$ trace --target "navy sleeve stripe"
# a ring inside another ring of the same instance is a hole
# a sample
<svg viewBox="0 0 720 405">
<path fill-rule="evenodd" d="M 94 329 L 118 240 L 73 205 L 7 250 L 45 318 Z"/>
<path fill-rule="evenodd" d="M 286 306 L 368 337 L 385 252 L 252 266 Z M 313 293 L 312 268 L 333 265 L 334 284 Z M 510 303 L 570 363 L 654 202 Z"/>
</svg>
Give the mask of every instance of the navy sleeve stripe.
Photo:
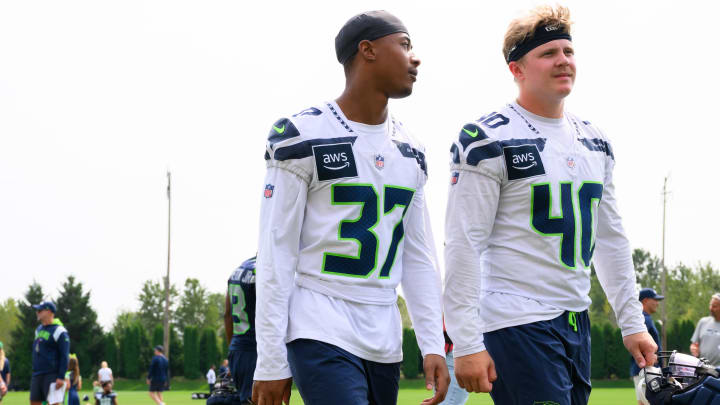
<svg viewBox="0 0 720 405">
<path fill-rule="evenodd" d="M 533 144 L 537 145 L 538 149 L 543 152 L 546 142 L 546 138 L 522 139 L 511 139 L 500 141 L 503 147 L 510 146 L 518 146 L 522 145 Z"/>
<path fill-rule="evenodd" d="M 453 143 L 451 146 L 450 150 L 452 157 L 452 162 L 459 165 L 460 161 L 459 149 L 456 144 Z"/>
<path fill-rule="evenodd" d="M 407 143 L 397 141 L 393 141 L 396 145 L 402 156 L 408 158 L 414 158 L 422 170 L 427 176 L 427 167 L 424 153 L 414 148 Z"/>
<path fill-rule="evenodd" d="M 467 164 L 474 166 L 476 166 L 480 161 L 497 157 L 502 155 L 502 148 L 500 144 L 496 141 L 483 146 L 472 149 L 468 154 L 467 159 Z"/>
<path fill-rule="evenodd" d="M 614 160 L 614 155 L 611 147 L 609 143 L 603 139 L 597 138 L 587 139 L 589 138 L 579 138 L 578 140 L 588 149 L 592 151 L 604 152 L 608 156 Z"/>
<path fill-rule="evenodd" d="M 345 143 L 349 142 L 353 144 L 358 137 L 353 136 L 351 137 L 344 137 L 324 139 L 313 139 L 305 141 L 285 147 L 279 148 L 274 152 L 274 159 L 280 161 L 305 158 L 313 155 L 312 147 L 319 145 L 326 145 L 340 143 Z"/>
</svg>

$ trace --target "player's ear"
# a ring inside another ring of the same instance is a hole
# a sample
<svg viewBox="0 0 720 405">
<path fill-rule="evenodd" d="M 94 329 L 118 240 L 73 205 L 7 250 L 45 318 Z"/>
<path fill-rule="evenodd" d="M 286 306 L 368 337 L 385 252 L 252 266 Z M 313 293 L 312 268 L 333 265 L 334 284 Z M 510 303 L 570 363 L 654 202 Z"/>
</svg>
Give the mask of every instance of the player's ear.
<svg viewBox="0 0 720 405">
<path fill-rule="evenodd" d="M 372 61 L 376 60 L 376 50 L 374 45 L 371 41 L 367 40 L 362 40 L 358 45 L 358 54 L 362 56 L 366 61 Z"/>
<path fill-rule="evenodd" d="M 514 77 L 516 82 L 517 81 L 521 81 L 524 77 L 524 67 L 521 62 L 522 61 L 513 61 L 508 64 L 508 67 L 511 73 Z"/>
</svg>

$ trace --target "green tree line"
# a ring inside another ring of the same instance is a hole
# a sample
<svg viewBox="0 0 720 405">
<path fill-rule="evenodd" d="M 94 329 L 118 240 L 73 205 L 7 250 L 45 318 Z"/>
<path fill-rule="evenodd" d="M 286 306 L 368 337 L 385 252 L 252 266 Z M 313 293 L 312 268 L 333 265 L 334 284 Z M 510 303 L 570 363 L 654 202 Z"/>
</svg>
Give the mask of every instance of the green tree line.
<svg viewBox="0 0 720 405">
<path fill-rule="evenodd" d="M 101 361 L 107 361 L 117 377 L 138 378 L 145 376 L 152 354 L 152 347 L 162 343 L 162 322 L 164 314 L 164 292 L 162 280 L 146 280 L 137 296 L 139 307 L 138 311 L 123 311 L 118 314 L 111 329 L 105 332 L 97 323 L 97 314 L 90 304 L 91 295 L 75 277 L 69 276 L 60 289 L 55 301 L 58 306 L 57 317 L 62 320 L 70 335 L 72 352 L 79 356 L 82 376 L 93 379 Z M 218 364 L 228 353 L 223 331 L 224 293 L 211 293 L 197 279 L 189 278 L 184 283 L 182 293 L 172 284 L 170 292 L 171 336 L 169 354 L 171 375 L 195 378 L 202 376 L 211 364 Z M 708 263 L 691 267 L 681 263 L 668 268 L 666 295 L 668 348 L 688 353 L 689 340 L 697 320 L 708 314 L 708 304 L 711 294 L 720 291 L 720 272 Z M 21 300 L 10 298 L 0 303 L 0 341 L 4 342 L 7 355 L 12 363 L 13 383 L 20 388 L 28 388 L 31 372 L 31 349 L 37 322 L 32 305 L 50 298 L 35 281 L 28 288 Z M 629 357 L 622 344 L 615 318 L 594 271 L 592 269 L 590 295 L 592 302 L 589 311 L 592 326 L 593 376 L 598 378 L 623 377 L 628 373 Z M 646 251 L 636 249 L 633 254 L 638 286 L 660 289 L 661 269 L 660 260 Z M 418 374 L 412 370 L 422 370 L 422 364 L 412 330 L 404 332 L 405 365 L 402 372 L 409 377 Z M 398 303 L 405 329 L 412 328 L 404 301 L 400 298 Z M 659 312 L 653 318 L 659 320 Z"/>
</svg>

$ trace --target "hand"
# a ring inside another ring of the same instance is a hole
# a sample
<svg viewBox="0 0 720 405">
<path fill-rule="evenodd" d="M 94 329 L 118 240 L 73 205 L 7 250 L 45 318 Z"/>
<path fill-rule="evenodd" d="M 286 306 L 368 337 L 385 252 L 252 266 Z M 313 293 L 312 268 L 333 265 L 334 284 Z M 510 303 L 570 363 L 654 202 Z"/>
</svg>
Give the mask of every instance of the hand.
<svg viewBox="0 0 720 405">
<path fill-rule="evenodd" d="M 653 366 L 657 361 L 656 352 L 658 348 L 656 344 L 648 332 L 640 332 L 623 337 L 623 342 L 628 351 L 634 359 L 639 368 L 644 368 L 648 366 Z"/>
<path fill-rule="evenodd" d="M 150 385 L 150 379 L 146 379 L 146 384 L 149 385 Z"/>
<path fill-rule="evenodd" d="M 435 389 L 435 395 L 432 397 L 424 400 L 421 404 L 424 405 L 434 405 L 443 401 L 447 393 L 448 387 L 450 382 L 450 378 L 445 360 L 442 356 L 435 354 L 429 354 L 424 357 L 423 366 L 426 383 L 426 389 L 429 390 Z"/>
<path fill-rule="evenodd" d="M 696 357 L 700 357 L 699 348 L 699 344 L 697 343 L 692 343 L 690 346 L 690 351 L 692 355 Z"/>
<path fill-rule="evenodd" d="M 497 378 L 494 362 L 486 350 L 476 353 L 459 357 L 455 357 L 455 373 L 459 386 L 465 389 L 469 392 L 476 392 L 474 393 L 484 392 L 489 393 L 492 389 L 492 384 Z"/>
<path fill-rule="evenodd" d="M 0 381 L 0 394 L 4 396 L 7 392 L 7 388 L 6 384 L 2 381 Z"/>
<path fill-rule="evenodd" d="M 286 378 L 288 379 L 264 381 L 254 381 L 252 391 L 252 402 L 258 405 L 280 405 L 281 403 L 289 404 L 292 382 L 292 378 Z"/>
<path fill-rule="evenodd" d="M 62 379 L 58 378 L 57 380 L 56 378 L 55 388 L 56 390 L 59 389 L 64 386 L 65 382 L 64 379 Z"/>
</svg>

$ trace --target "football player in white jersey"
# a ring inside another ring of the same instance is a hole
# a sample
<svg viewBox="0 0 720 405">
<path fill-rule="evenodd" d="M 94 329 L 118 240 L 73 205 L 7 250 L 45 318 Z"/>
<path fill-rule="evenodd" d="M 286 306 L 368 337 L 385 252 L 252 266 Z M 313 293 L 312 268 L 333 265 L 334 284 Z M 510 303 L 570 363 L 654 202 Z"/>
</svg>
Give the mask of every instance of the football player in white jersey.
<svg viewBox="0 0 720 405">
<path fill-rule="evenodd" d="M 400 122 L 388 112 L 388 99 L 410 96 L 420 62 L 413 52 L 407 30 L 397 18 L 381 10 L 356 15 L 345 24 L 336 38 L 336 53 L 345 70 L 346 88 L 338 100 L 321 103 L 273 123 L 265 154 L 267 169 L 262 207 L 257 272 L 256 336 L 258 357 L 252 400 L 260 405 L 274 405 L 289 399 L 292 376 L 306 404 L 396 404 L 401 357 L 401 320 L 397 305 L 396 288 L 401 282 L 424 361 L 427 389 L 436 389 L 435 395 L 423 403 L 435 404 L 443 400 L 449 380 L 444 358 L 441 307 L 441 285 L 423 189 L 427 176 L 424 149 Z"/>
<path fill-rule="evenodd" d="M 451 177 L 446 218 L 445 249 L 446 273 L 444 300 L 446 329 L 454 343 L 455 373 L 460 385 L 469 391 L 490 392 L 495 404 L 587 404 L 590 391 L 590 335 L 588 313 L 591 263 L 595 268 L 622 330 L 624 344 L 641 367 L 655 363 L 656 346 L 644 325 L 641 307 L 636 298 L 635 276 L 630 249 L 617 209 L 612 177 L 615 160 L 609 141 L 597 127 L 564 110 L 564 98 L 572 91 L 576 70 L 568 8 L 542 6 L 509 24 L 502 51 L 519 90 L 518 99 L 464 126 L 451 149 Z"/>
</svg>

